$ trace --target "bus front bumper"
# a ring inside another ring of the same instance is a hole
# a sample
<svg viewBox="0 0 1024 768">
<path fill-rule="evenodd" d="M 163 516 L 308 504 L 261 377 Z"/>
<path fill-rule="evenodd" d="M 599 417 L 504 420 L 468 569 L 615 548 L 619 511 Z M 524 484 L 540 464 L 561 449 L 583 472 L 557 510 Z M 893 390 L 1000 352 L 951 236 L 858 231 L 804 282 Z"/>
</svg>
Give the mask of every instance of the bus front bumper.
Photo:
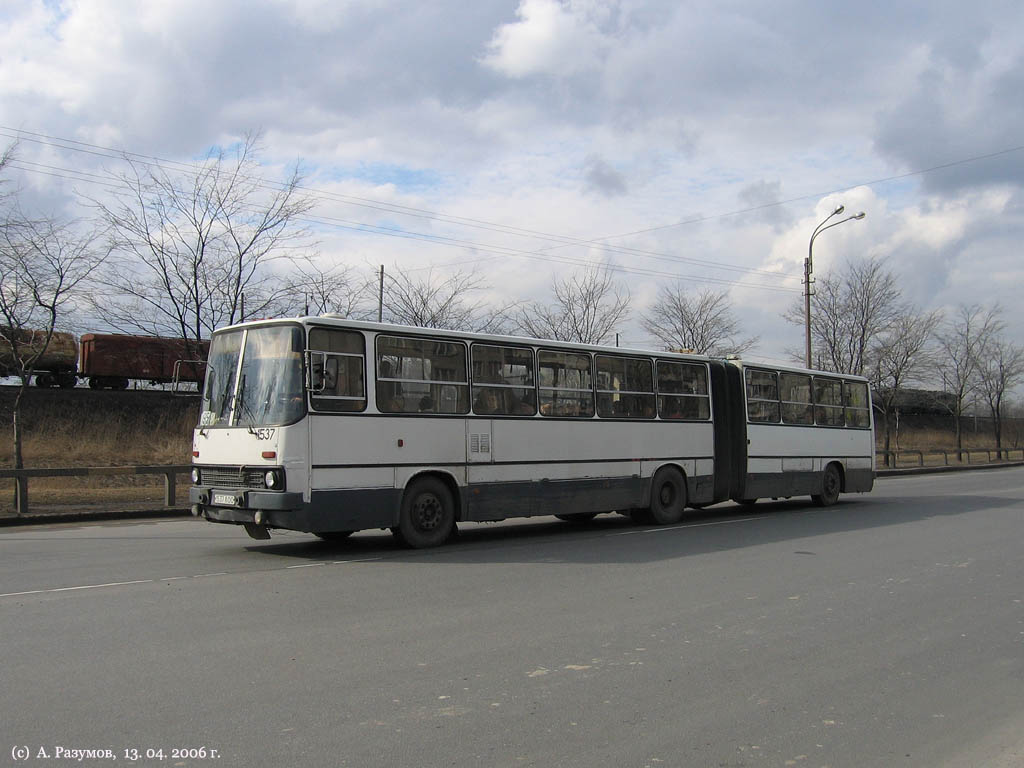
<svg viewBox="0 0 1024 768">
<path fill-rule="evenodd" d="M 255 512 L 260 511 L 272 518 L 274 512 L 282 513 L 291 512 L 303 506 L 302 494 L 298 492 L 273 492 L 232 489 L 228 490 L 199 486 L 194 486 L 189 489 L 189 498 L 195 515 L 218 522 L 241 523 L 253 523 Z"/>
</svg>

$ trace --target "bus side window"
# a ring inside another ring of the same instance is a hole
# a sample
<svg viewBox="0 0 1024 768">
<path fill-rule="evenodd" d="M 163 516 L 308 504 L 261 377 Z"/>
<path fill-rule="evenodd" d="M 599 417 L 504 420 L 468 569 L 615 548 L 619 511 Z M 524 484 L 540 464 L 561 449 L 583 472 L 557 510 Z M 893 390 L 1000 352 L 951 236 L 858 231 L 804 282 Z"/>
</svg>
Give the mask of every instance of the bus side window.
<svg viewBox="0 0 1024 768">
<path fill-rule="evenodd" d="M 871 418 L 870 407 L 870 401 L 867 384 L 863 382 L 843 381 L 843 389 L 846 420 L 846 426 L 864 429 L 869 428 Z"/>
<path fill-rule="evenodd" d="M 800 424 L 809 425 L 814 423 L 813 410 L 811 398 L 811 379 L 809 375 L 790 373 L 783 373 L 779 376 L 781 380 L 782 422 L 788 424 Z"/>
<path fill-rule="evenodd" d="M 376 391 L 378 411 L 389 413 L 461 414 L 469 411 L 469 393 L 466 346 L 460 342 L 446 341 L 415 337 L 379 335 L 377 339 L 377 375 Z"/>
<path fill-rule="evenodd" d="M 534 401 L 534 368 L 533 351 L 527 348 L 476 343 L 471 347 L 473 411 L 482 415 L 508 415 L 531 416 L 536 412 Z"/>
<path fill-rule="evenodd" d="M 323 328 L 311 328 L 309 334 L 311 404 L 316 411 L 353 412 L 365 410 L 367 402 L 365 387 L 365 347 L 362 333 Z"/>
<path fill-rule="evenodd" d="M 815 423 L 820 426 L 832 426 L 843 427 L 845 422 L 842 394 L 842 382 L 838 379 L 815 376 L 813 380 L 814 384 L 814 403 Z"/>
<path fill-rule="evenodd" d="M 710 400 L 708 390 L 707 370 L 705 365 L 659 360 L 657 364 L 658 416 L 663 419 L 676 420 L 706 420 L 710 418 Z"/>
<path fill-rule="evenodd" d="M 774 371 L 767 371 L 747 368 L 745 372 L 748 420 L 752 422 L 779 423 L 780 419 L 780 409 L 778 379 L 778 374 Z"/>
</svg>

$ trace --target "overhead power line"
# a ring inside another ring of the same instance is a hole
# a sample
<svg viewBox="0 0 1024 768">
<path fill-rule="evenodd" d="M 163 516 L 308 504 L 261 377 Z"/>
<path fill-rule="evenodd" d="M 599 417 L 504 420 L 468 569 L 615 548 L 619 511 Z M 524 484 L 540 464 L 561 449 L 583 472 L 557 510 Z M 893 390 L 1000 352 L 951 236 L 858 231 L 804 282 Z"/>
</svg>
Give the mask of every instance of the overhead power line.
<svg viewBox="0 0 1024 768">
<path fill-rule="evenodd" d="M 327 216 L 307 215 L 297 220 L 363 233 L 401 238 L 452 246 L 475 252 L 493 254 L 487 257 L 444 265 L 448 267 L 505 257 L 527 258 L 540 261 L 560 263 L 573 266 L 592 267 L 596 263 L 585 259 L 541 253 L 504 246 L 484 244 L 445 236 L 419 232 Z M 798 294 L 799 289 L 694 275 L 688 275 L 657 270 L 607 263 L 601 266 L 618 273 L 673 279 L 689 279 L 697 282 Z M 10 166 L 27 172 L 36 173 L 73 181 L 81 181 L 117 189 L 121 186 L 114 177 L 95 174 L 27 161 L 14 161 Z"/>
<path fill-rule="evenodd" d="M 799 276 L 723 262 L 695 258 L 602 243 L 602 238 L 577 238 L 472 218 L 446 214 L 389 202 L 339 193 L 306 186 L 297 187 L 321 200 L 329 199 L 388 213 L 432 220 L 505 234 L 553 241 L 556 245 L 546 249 L 535 249 L 535 254 L 556 248 L 572 246 L 590 246 L 607 253 L 620 253 L 670 262 L 681 262 L 720 270 L 737 272 L 781 280 L 798 280 Z M 201 169 L 199 165 L 92 144 L 75 140 L 22 130 L 0 125 L 0 135 L 16 140 L 21 139 L 52 147 L 114 160 L 121 160 L 127 157 L 144 166 L 192 174 L 198 173 Z M 279 189 L 278 183 L 259 178 L 248 178 L 266 188 Z"/>
<path fill-rule="evenodd" d="M 511 235 L 548 240 L 554 244 L 545 248 L 529 250 L 496 246 L 361 222 L 353 222 L 327 216 L 307 218 L 324 225 L 377 234 L 429 241 L 492 254 L 587 266 L 594 266 L 592 261 L 552 255 L 551 251 L 571 246 L 588 246 L 606 253 L 637 256 L 675 263 L 685 263 L 779 280 L 796 280 L 799 276 L 621 246 L 610 245 L 604 241 L 746 214 L 851 190 L 863 186 L 869 187 L 1024 150 L 1022 145 L 990 153 L 964 158 L 926 168 L 851 185 L 828 191 L 808 194 L 728 212 L 696 217 L 669 224 L 589 239 L 576 238 L 471 218 L 435 212 L 389 202 L 354 196 L 303 186 L 298 188 L 321 200 L 332 200 L 393 214 L 420 218 Z M 167 159 L 9 127 L 0 125 L 0 135 L 16 140 L 26 140 L 55 148 L 116 160 L 129 159 L 144 166 L 188 174 L 200 173 L 201 165 Z M 30 172 L 117 188 L 117 177 L 110 174 L 103 176 L 88 172 L 17 160 L 12 166 Z M 655 276 L 692 279 L 714 283 L 788 292 L 800 292 L 780 285 L 756 284 L 714 278 L 678 275 L 656 270 L 608 265 L 617 271 Z M 279 190 L 284 185 L 257 177 L 249 177 L 261 188 Z"/>
</svg>

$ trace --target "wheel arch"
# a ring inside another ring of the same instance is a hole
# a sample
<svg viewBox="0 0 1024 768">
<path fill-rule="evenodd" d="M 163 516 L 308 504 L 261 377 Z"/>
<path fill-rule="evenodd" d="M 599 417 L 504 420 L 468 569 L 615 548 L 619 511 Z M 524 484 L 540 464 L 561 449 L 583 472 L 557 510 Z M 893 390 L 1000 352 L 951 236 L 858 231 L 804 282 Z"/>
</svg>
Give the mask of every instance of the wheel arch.
<svg viewBox="0 0 1024 768">
<path fill-rule="evenodd" d="M 643 486 L 643 497 L 641 501 L 641 506 L 648 506 L 651 501 L 651 496 L 655 475 L 664 468 L 672 468 L 678 471 L 682 475 L 687 498 L 687 507 L 689 500 L 692 496 L 692 490 L 690 486 L 690 477 L 685 468 L 680 462 L 674 461 L 667 461 L 654 467 Z"/>
<path fill-rule="evenodd" d="M 463 521 L 463 515 L 464 507 L 462 490 L 456 478 L 451 472 L 438 468 L 424 468 L 411 473 L 405 480 L 401 487 L 402 492 L 399 496 L 398 502 L 401 506 L 401 501 L 409 487 L 418 481 L 427 478 L 434 478 L 444 484 L 451 494 L 455 509 L 455 521 Z"/>
<path fill-rule="evenodd" d="M 825 465 L 822 471 L 824 472 L 829 465 L 835 465 L 839 473 L 840 481 L 840 491 L 844 493 L 847 491 L 846 486 L 846 470 L 845 463 L 839 459 L 830 459 Z"/>
</svg>

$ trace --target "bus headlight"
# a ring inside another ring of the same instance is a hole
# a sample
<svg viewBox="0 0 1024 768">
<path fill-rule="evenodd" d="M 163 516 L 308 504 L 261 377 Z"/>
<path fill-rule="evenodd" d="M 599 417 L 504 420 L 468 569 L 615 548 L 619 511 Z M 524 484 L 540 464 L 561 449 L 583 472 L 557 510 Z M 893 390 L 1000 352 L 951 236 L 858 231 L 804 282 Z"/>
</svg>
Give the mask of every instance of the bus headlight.
<svg viewBox="0 0 1024 768">
<path fill-rule="evenodd" d="M 276 470 L 268 470 L 265 474 L 265 484 L 268 489 L 278 489 L 281 485 L 281 480 L 279 472 Z"/>
<path fill-rule="evenodd" d="M 191 472 L 191 480 L 194 485 L 198 485 L 200 482 L 200 472 L 198 468 L 193 468 Z"/>
</svg>

